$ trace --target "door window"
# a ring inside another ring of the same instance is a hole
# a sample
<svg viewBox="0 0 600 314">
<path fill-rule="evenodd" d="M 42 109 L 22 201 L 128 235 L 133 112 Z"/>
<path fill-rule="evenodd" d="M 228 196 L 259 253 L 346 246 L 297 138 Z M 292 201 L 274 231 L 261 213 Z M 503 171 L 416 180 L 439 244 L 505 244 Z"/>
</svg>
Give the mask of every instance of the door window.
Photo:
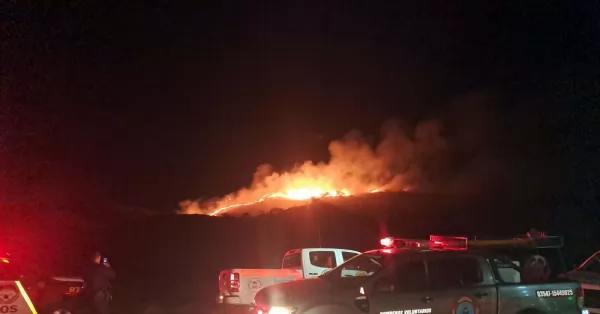
<svg viewBox="0 0 600 314">
<path fill-rule="evenodd" d="M 395 273 L 397 280 L 397 285 L 394 290 L 394 291 L 407 293 L 423 291 L 426 287 L 426 274 L 424 260 L 417 259 L 403 260 L 401 259 L 396 262 Z"/>
<path fill-rule="evenodd" d="M 335 252 L 331 251 L 314 251 L 309 253 L 309 257 L 311 265 L 318 267 L 325 268 L 332 268 L 336 267 L 336 263 Z"/>
<path fill-rule="evenodd" d="M 388 265 L 390 261 L 391 257 L 390 255 L 368 254 L 361 254 L 361 255 L 346 262 L 340 266 L 339 275 L 341 277 L 350 277 L 367 276 L 371 276 Z"/>
<path fill-rule="evenodd" d="M 424 291 L 426 287 L 426 282 L 427 282 L 425 266 L 423 260 L 417 259 L 406 259 L 400 258 L 395 261 L 394 267 L 389 275 L 381 278 L 375 284 L 375 289 L 380 292 L 407 293 L 415 293 Z"/>
<path fill-rule="evenodd" d="M 344 262 L 356 256 L 357 255 L 358 255 L 357 253 L 349 252 L 347 252 L 343 251 L 342 254 L 343 260 Z"/>
<path fill-rule="evenodd" d="M 428 268 L 429 284 L 432 289 L 450 289 L 461 288 L 476 285 L 483 282 L 483 277 L 479 262 L 476 258 L 465 256 L 455 257 L 441 257 L 428 260 L 427 264 Z"/>
</svg>

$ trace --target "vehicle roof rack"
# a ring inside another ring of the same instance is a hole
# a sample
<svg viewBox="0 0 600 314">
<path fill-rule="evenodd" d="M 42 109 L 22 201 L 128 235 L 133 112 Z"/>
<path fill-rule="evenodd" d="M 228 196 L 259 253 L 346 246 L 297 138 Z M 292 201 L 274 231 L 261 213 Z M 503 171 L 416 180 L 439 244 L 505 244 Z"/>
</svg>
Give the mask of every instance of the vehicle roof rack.
<svg viewBox="0 0 600 314">
<path fill-rule="evenodd" d="M 561 248 L 565 245 L 563 236 L 547 236 L 545 232 L 539 232 L 533 228 L 527 234 L 505 239 L 479 239 L 470 240 L 466 237 L 431 235 L 429 241 L 425 240 L 407 239 L 391 237 L 381 239 L 380 243 L 383 248 L 421 249 L 449 251 L 463 251 L 472 248 L 486 249 L 503 248 L 528 248 L 532 249 Z"/>
<path fill-rule="evenodd" d="M 500 239 L 478 240 L 474 240 L 470 241 L 469 246 L 476 248 L 535 248 L 539 249 L 548 248 L 562 248 L 564 245 L 564 238 L 561 236 L 547 236 L 543 237 L 534 238 L 530 237 L 517 237 L 510 239 Z"/>
</svg>

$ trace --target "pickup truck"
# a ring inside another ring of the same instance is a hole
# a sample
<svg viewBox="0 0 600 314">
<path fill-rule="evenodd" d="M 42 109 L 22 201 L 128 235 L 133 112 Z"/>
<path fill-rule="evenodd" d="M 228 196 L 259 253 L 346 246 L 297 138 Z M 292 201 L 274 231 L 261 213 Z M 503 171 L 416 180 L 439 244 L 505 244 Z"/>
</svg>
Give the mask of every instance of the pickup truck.
<svg viewBox="0 0 600 314">
<path fill-rule="evenodd" d="M 502 314 L 585 313 L 582 290 L 579 283 L 564 280 L 550 281 L 537 280 L 540 270 L 545 270 L 534 263 L 529 266 L 535 271 L 523 270 L 504 255 L 498 255 L 481 245 L 477 248 L 468 248 L 466 238 L 432 236 L 429 241 L 392 238 L 381 239 L 382 248 L 362 253 L 316 279 L 283 283 L 264 288 L 257 293 L 251 310 L 253 314 L 315 314 L 368 313 L 391 314 L 441 313 L 464 314 Z M 528 242 L 525 238 L 504 242 L 517 244 Z"/>
<path fill-rule="evenodd" d="M 287 251 L 283 257 L 281 269 L 230 269 L 222 270 L 219 275 L 219 293 L 217 297 L 217 302 L 220 308 L 219 311 L 223 313 L 248 313 L 252 301 L 257 291 L 268 286 L 285 282 L 317 277 L 361 253 L 356 251 L 334 248 L 305 248 Z"/>
<path fill-rule="evenodd" d="M 598 251 L 583 262 L 580 266 L 566 274 L 566 278 L 580 282 L 584 291 L 585 298 L 584 299 L 584 305 L 589 311 L 589 313 L 595 313 L 600 314 L 600 251 Z"/>
</svg>

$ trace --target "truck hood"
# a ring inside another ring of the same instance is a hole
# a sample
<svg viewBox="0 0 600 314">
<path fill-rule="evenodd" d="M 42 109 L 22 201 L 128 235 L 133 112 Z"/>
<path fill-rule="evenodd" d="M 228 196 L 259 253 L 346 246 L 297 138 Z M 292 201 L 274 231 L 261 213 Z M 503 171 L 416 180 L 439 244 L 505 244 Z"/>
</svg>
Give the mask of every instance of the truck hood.
<svg viewBox="0 0 600 314">
<path fill-rule="evenodd" d="M 82 283 L 84 282 L 83 278 L 79 277 L 75 277 L 59 276 L 54 276 L 50 278 L 53 279 L 51 280 L 62 282 L 77 282 Z"/>
<path fill-rule="evenodd" d="M 328 297 L 332 287 L 329 281 L 319 278 L 312 278 L 278 284 L 263 288 L 256 294 L 255 299 L 257 305 L 278 306 L 295 306 L 301 302 L 305 303 L 309 300 L 317 301 L 319 299 Z"/>
</svg>

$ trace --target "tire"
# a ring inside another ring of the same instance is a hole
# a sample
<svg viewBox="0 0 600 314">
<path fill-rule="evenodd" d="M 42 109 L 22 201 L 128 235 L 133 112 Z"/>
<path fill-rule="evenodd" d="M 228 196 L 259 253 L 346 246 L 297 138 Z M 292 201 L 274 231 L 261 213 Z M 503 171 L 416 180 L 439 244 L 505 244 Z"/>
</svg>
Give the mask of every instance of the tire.
<svg viewBox="0 0 600 314">
<path fill-rule="evenodd" d="M 45 308 L 41 313 L 48 314 L 79 314 L 82 312 L 75 312 L 71 305 L 65 302 L 60 302 L 51 305 Z"/>
</svg>

